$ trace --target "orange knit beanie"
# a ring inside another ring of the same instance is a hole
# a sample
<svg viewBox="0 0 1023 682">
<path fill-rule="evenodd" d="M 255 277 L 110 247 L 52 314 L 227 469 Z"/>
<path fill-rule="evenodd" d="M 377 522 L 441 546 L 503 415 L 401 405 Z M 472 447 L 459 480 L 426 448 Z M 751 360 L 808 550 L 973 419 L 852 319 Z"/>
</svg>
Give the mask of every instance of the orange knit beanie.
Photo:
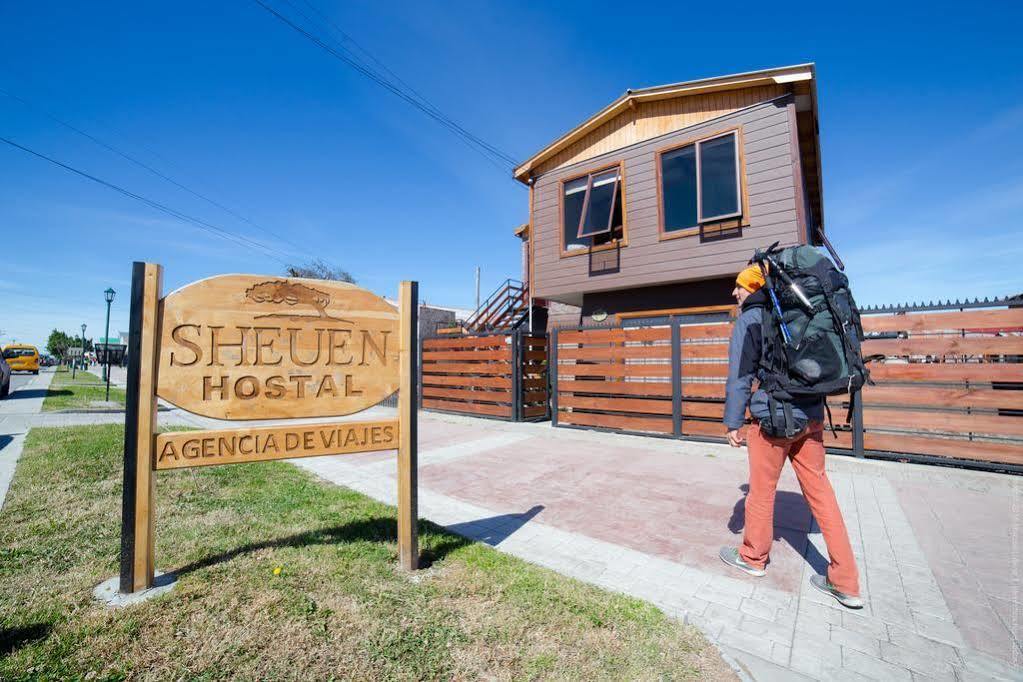
<svg viewBox="0 0 1023 682">
<path fill-rule="evenodd" d="M 762 271 L 759 265 L 754 264 L 749 266 L 740 272 L 736 278 L 736 284 L 741 287 L 752 293 L 760 289 L 765 283 L 765 279 Z"/>
</svg>

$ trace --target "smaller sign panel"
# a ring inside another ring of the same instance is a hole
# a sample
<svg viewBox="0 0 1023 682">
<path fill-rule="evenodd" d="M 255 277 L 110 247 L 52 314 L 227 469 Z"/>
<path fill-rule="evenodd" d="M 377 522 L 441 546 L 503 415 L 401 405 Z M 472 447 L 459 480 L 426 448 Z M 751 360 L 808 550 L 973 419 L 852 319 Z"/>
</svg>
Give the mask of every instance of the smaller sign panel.
<svg viewBox="0 0 1023 682">
<path fill-rule="evenodd" d="M 188 431 L 156 434 L 153 468 L 159 470 L 328 455 L 397 449 L 399 442 L 399 427 L 397 419 L 365 422 L 344 422 L 325 424 L 301 424 L 229 430 Z"/>
</svg>

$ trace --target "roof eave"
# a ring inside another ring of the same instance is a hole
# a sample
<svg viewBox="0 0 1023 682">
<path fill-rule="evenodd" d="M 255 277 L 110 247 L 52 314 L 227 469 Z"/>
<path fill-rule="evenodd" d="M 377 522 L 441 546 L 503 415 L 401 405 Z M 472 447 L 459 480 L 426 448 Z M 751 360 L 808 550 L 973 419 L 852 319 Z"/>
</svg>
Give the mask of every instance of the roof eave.
<svg viewBox="0 0 1023 682">
<path fill-rule="evenodd" d="M 537 166 L 633 104 L 664 99 L 771 84 L 790 83 L 815 79 L 813 63 L 801 64 L 685 82 L 628 91 L 575 128 L 568 132 L 515 168 L 512 176 L 525 184 Z"/>
</svg>

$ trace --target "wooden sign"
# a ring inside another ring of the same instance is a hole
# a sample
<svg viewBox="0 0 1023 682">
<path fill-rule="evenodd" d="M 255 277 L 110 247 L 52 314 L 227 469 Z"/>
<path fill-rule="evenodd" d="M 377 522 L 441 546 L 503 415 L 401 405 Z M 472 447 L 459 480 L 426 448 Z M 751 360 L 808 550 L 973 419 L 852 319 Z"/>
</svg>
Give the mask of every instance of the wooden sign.
<svg viewBox="0 0 1023 682">
<path fill-rule="evenodd" d="M 344 282 L 238 275 L 223 275 L 195 282 L 168 295 L 162 303 L 157 396 L 193 413 L 223 419 L 239 419 L 338 416 L 360 411 L 381 401 L 398 389 L 398 311 L 383 299 L 359 287 Z"/>
<path fill-rule="evenodd" d="M 216 430 L 163 433 L 156 436 L 154 468 L 158 470 L 293 458 L 398 449 L 398 426 L 394 419 L 386 421 L 278 426 L 237 430 Z"/>
<path fill-rule="evenodd" d="M 162 267 L 138 262 L 133 265 L 127 381 L 122 519 L 120 592 L 130 593 L 151 588 L 154 582 L 155 472 L 159 470 L 396 449 L 398 454 L 398 545 L 400 566 L 411 571 L 418 567 L 417 516 L 417 397 L 416 338 L 418 323 L 418 284 L 401 282 L 398 309 L 367 290 L 342 282 L 247 275 L 225 275 L 194 282 L 161 299 Z M 398 390 L 398 418 L 368 422 L 292 423 L 237 429 L 157 433 L 157 397 L 200 415 L 229 420 L 337 416 L 355 413 L 377 403 Z"/>
</svg>

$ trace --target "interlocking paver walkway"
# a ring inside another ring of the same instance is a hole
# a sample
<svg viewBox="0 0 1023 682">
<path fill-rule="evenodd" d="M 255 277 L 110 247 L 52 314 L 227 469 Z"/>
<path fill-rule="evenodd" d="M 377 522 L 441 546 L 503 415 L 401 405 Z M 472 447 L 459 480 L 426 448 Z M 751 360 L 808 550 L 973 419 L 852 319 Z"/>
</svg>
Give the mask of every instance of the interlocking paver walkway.
<svg viewBox="0 0 1023 682">
<path fill-rule="evenodd" d="M 848 524 L 868 607 L 850 612 L 808 586 L 811 574 L 825 570 L 827 551 L 790 470 L 782 476 L 776 507 L 776 541 L 767 577 L 758 580 L 735 572 L 717 560 L 719 546 L 741 542 L 746 453 L 723 446 L 551 428 L 549 424 L 516 424 L 422 413 L 420 423 L 420 515 L 459 533 L 580 580 L 651 601 L 669 614 L 698 625 L 745 677 L 760 680 L 922 680 L 1023 680 L 1023 481 L 1022 477 L 829 456 L 828 469 Z M 394 455 L 386 452 L 296 460 L 295 465 L 394 505 L 396 491 Z M 0 419 L 18 439 L 28 425 L 60 425 L 122 421 L 120 414 L 42 414 L 26 401 L 15 415 L 11 401 Z M 230 425 L 172 409 L 160 414 L 160 423 L 212 427 Z M 394 415 L 391 408 L 376 408 L 352 417 L 362 419 Z"/>
<path fill-rule="evenodd" d="M 827 566 L 827 551 L 790 470 L 782 476 L 776 508 L 777 539 L 766 579 L 756 579 L 733 572 L 716 558 L 719 546 L 741 542 L 746 453 L 723 446 L 556 429 L 544 424 L 513 424 L 422 413 L 420 428 L 420 515 L 463 534 L 575 578 L 651 601 L 670 614 L 698 625 L 742 673 L 754 679 L 905 679 L 1023 679 L 1021 639 L 1021 478 L 994 474 L 829 456 L 828 468 L 848 524 L 861 573 L 867 608 L 851 612 L 809 586 L 809 576 Z M 394 504 L 396 487 L 393 452 L 299 460 L 294 463 L 325 478 Z"/>
</svg>

